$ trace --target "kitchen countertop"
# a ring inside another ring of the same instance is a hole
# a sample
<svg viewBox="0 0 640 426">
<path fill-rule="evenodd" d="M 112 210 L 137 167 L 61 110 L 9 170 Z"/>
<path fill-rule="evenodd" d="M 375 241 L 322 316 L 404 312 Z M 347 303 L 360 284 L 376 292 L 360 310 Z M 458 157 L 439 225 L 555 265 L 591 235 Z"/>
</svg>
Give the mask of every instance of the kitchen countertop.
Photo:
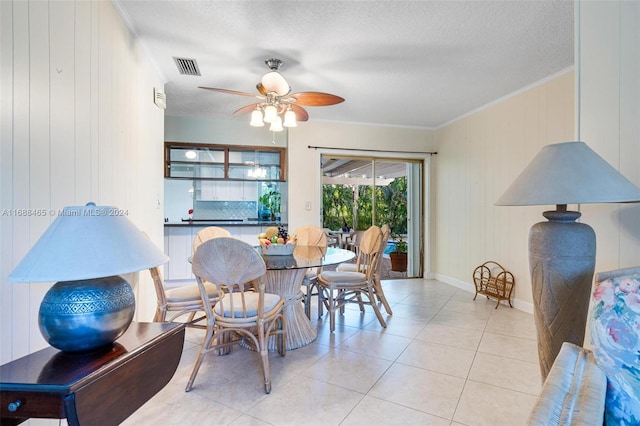
<svg viewBox="0 0 640 426">
<path fill-rule="evenodd" d="M 165 222 L 164 227 L 194 227 L 217 226 L 269 226 L 287 226 L 288 223 L 267 221 L 243 221 L 229 220 L 231 221 L 217 220 L 210 221 L 202 220 L 193 220 L 195 221 Z"/>
</svg>

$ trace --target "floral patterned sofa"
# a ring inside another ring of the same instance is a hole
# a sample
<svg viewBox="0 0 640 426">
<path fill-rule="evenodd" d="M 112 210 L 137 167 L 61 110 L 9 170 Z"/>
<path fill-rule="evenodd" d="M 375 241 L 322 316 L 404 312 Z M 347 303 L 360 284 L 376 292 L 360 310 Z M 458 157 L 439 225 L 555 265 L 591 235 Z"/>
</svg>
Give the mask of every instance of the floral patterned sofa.
<svg viewBox="0 0 640 426">
<path fill-rule="evenodd" d="M 640 425 L 640 266 L 601 273 L 596 276 L 597 285 L 594 290 L 590 308 L 590 330 L 591 350 L 565 342 L 554 363 L 528 421 L 529 425 L 543 426 L 556 425 Z"/>
</svg>

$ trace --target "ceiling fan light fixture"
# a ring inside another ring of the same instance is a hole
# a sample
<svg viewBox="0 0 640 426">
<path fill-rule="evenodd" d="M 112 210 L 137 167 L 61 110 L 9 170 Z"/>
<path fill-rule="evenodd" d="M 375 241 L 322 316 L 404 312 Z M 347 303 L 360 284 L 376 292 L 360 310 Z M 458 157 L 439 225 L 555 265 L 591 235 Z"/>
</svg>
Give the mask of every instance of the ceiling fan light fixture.
<svg viewBox="0 0 640 426">
<path fill-rule="evenodd" d="M 283 126 L 286 127 L 297 127 L 296 115 L 294 111 L 289 106 L 284 115 L 284 119 Z"/>
<path fill-rule="evenodd" d="M 258 107 L 252 111 L 250 125 L 254 127 L 263 127 L 264 123 L 262 113 Z"/>
<path fill-rule="evenodd" d="M 264 114 L 263 121 L 267 123 L 271 123 L 277 116 L 278 118 L 278 112 L 277 108 L 273 105 L 270 104 L 265 107 L 264 108 Z"/>
<path fill-rule="evenodd" d="M 270 129 L 269 130 L 273 132 L 280 131 L 282 131 L 283 130 L 282 121 L 281 117 L 277 115 L 276 116 L 273 121 L 271 121 Z"/>
<path fill-rule="evenodd" d="M 270 58 L 265 61 L 271 72 L 264 74 L 261 80 L 256 86 L 259 95 L 227 89 L 199 86 L 199 88 L 215 92 L 258 98 L 257 102 L 240 108 L 233 113 L 233 116 L 251 113 L 250 125 L 254 127 L 260 127 L 277 119 L 278 123 L 271 126 L 272 131 L 282 131 L 284 127 L 297 127 L 297 121 L 306 122 L 310 118 L 304 107 L 309 106 L 328 106 L 337 104 L 345 101 L 341 97 L 327 93 L 319 92 L 297 92 L 290 95 L 291 89 L 285 78 L 278 71 L 283 62 L 276 58 Z"/>
<path fill-rule="evenodd" d="M 288 94 L 291 90 L 287 82 L 284 78 L 279 72 L 275 71 L 271 71 L 263 76 L 261 80 L 262 85 L 267 92 L 273 92 L 280 96 L 284 96 Z"/>
</svg>

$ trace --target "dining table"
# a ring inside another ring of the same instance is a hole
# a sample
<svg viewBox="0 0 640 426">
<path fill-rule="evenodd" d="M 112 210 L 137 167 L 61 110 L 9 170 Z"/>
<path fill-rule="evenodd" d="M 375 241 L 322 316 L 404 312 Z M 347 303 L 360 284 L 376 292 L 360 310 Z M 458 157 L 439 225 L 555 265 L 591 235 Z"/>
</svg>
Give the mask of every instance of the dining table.
<svg viewBox="0 0 640 426">
<path fill-rule="evenodd" d="M 352 260 L 356 256 L 352 251 L 334 247 L 303 246 L 298 244 L 290 255 L 264 255 L 260 247 L 256 247 L 265 262 L 266 268 L 265 284 L 266 292 L 280 295 L 285 298 L 284 313 L 287 328 L 286 339 L 286 350 L 292 350 L 305 346 L 317 339 L 317 331 L 304 312 L 303 300 L 305 296 L 301 289 L 304 278 L 309 268 L 315 268 L 338 264 Z M 270 351 L 276 351 L 276 343 L 275 338 L 270 338 L 268 345 Z"/>
</svg>

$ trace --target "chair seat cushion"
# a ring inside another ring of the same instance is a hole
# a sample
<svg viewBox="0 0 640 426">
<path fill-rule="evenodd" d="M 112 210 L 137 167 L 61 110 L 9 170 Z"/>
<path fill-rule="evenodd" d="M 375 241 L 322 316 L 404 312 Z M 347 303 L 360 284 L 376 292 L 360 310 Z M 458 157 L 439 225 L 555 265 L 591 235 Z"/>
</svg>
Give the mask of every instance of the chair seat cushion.
<svg viewBox="0 0 640 426">
<path fill-rule="evenodd" d="M 165 291 L 168 302 L 183 302 L 195 300 L 200 299 L 200 293 L 199 289 L 197 285 L 185 285 L 185 286 L 169 289 Z M 217 288 L 214 284 L 210 283 L 205 283 L 204 285 L 207 293 L 210 298 L 218 297 L 219 293 Z"/>
<path fill-rule="evenodd" d="M 331 283 L 355 283 L 362 282 L 366 280 L 365 274 L 358 272 L 329 271 L 321 273 L 321 278 L 325 281 Z"/>
<path fill-rule="evenodd" d="M 246 312 L 246 316 L 244 315 L 242 307 L 242 294 L 236 293 L 227 294 L 222 301 L 215 305 L 214 310 L 216 315 L 228 318 L 243 318 L 256 317 L 258 314 L 259 293 L 255 292 L 244 292 L 244 297 Z M 281 296 L 269 293 L 264 293 L 264 313 L 271 311 L 281 300 Z M 234 309 L 233 316 L 231 308 L 233 302 Z"/>
<path fill-rule="evenodd" d="M 351 263 L 345 262 L 347 263 L 340 263 L 336 269 L 337 271 L 346 272 L 355 272 L 357 271 L 356 267 L 356 263 Z M 362 272 L 366 271 L 366 265 L 360 265 L 360 272 Z"/>
</svg>

